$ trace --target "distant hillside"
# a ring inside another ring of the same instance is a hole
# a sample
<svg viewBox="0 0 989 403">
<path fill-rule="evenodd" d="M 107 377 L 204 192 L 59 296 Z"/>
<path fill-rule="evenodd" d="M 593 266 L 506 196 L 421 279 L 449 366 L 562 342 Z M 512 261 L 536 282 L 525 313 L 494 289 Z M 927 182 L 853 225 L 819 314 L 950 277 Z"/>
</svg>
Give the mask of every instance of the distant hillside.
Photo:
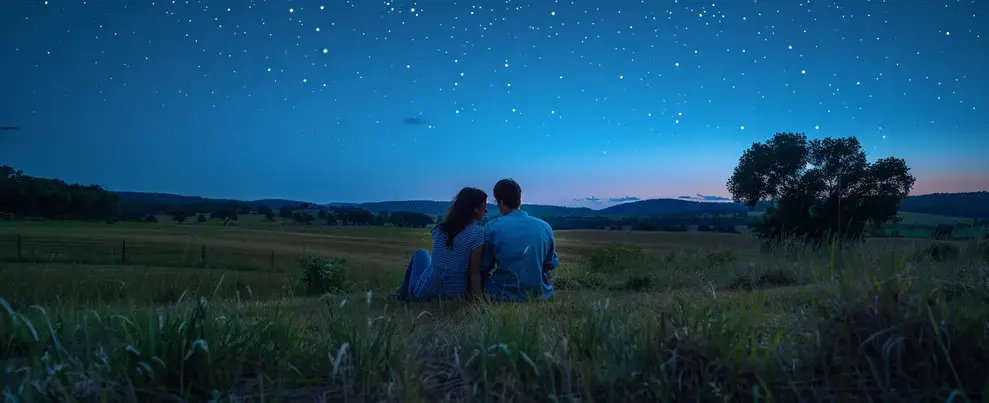
<svg viewBox="0 0 989 403">
<path fill-rule="evenodd" d="M 909 196 L 901 202 L 899 211 L 909 213 L 920 213 L 940 216 L 964 218 L 989 218 L 989 192 L 980 192 L 954 193 L 939 193 Z M 763 211 L 771 204 L 767 202 L 762 202 L 756 206 L 755 211 Z"/>
<path fill-rule="evenodd" d="M 400 211 L 421 213 L 431 215 L 444 215 L 452 202 L 446 201 L 431 201 L 419 200 L 417 201 L 395 201 L 373 202 L 353 204 L 331 203 L 329 207 L 359 207 L 377 213 L 384 211 L 393 212 Z M 523 209 L 532 215 L 543 216 L 586 216 L 594 213 L 593 209 L 543 205 L 523 204 Z M 489 214 L 497 213 L 497 205 L 488 203 Z"/>
<path fill-rule="evenodd" d="M 719 213 L 723 214 L 744 212 L 748 209 L 742 204 L 693 201 L 680 199 L 653 199 L 625 203 L 598 210 L 582 207 L 571 207 L 524 204 L 523 209 L 532 215 L 546 217 L 638 216 L 647 216 L 681 214 Z M 901 203 L 901 211 L 967 218 L 989 218 L 989 192 L 970 192 L 970 193 L 936 194 L 910 196 Z M 135 192 L 116 192 L 120 195 L 121 205 L 124 209 L 136 209 L 155 206 L 196 205 L 205 211 L 232 203 L 242 203 L 252 207 L 264 204 L 276 210 L 283 205 L 299 205 L 301 201 L 278 199 L 269 199 L 250 201 L 241 201 L 229 199 L 211 199 L 194 196 L 185 196 L 170 194 Z M 414 201 L 391 201 L 360 203 L 329 203 L 326 207 L 359 207 L 375 213 L 404 211 L 435 215 L 444 215 L 451 202 L 418 200 Z M 493 204 L 488 204 L 489 214 L 497 214 L 497 207 Z M 760 202 L 755 211 L 763 211 L 768 204 Z"/>
<path fill-rule="evenodd" d="M 545 205 L 523 204 L 522 209 L 533 216 L 541 216 L 546 217 L 550 216 L 557 217 L 569 217 L 573 216 L 578 217 L 600 215 L 599 211 L 584 207 L 568 207 Z M 489 205 L 489 212 L 492 211 L 497 212 L 497 205 Z"/>
<path fill-rule="evenodd" d="M 568 207 L 547 205 L 523 204 L 522 209 L 533 216 L 546 217 L 585 217 L 611 215 L 625 216 L 704 213 L 736 213 L 746 211 L 744 206 L 727 203 L 714 203 L 678 200 L 672 199 L 654 199 L 622 204 L 599 210 L 595 210 L 584 207 Z M 329 206 L 351 206 L 366 209 L 375 213 L 402 211 L 422 213 L 432 215 L 444 215 L 451 202 L 435 201 L 389 201 L 352 204 L 333 204 Z M 497 208 L 495 204 L 488 204 L 489 215 L 497 214 Z"/>
<path fill-rule="evenodd" d="M 911 196 L 901 202 L 900 211 L 906 212 L 930 214 L 954 217 L 973 218 L 989 218 L 989 192 L 981 192 L 957 193 L 938 193 L 925 195 Z"/>
<path fill-rule="evenodd" d="M 650 199 L 621 204 L 596 211 L 596 215 L 613 216 L 641 216 L 675 214 L 701 214 L 705 213 L 714 214 L 743 213 L 748 211 L 744 205 L 733 203 L 702 202 L 673 199 Z"/>
<path fill-rule="evenodd" d="M 245 201 L 229 199 L 213 199 L 196 196 L 189 196 L 160 193 L 134 192 L 116 192 L 120 198 L 120 205 L 123 210 L 143 210 L 152 209 L 159 206 L 195 206 L 203 212 L 223 206 L 233 204 L 246 204 L 252 208 L 262 204 L 277 209 L 284 205 L 297 205 L 303 202 L 278 199 L 268 199 L 253 201 Z"/>
<path fill-rule="evenodd" d="M 388 201 L 351 204 L 347 206 L 358 207 L 375 213 L 388 212 L 399 212 L 397 211 L 420 213 L 431 215 L 435 215 L 444 214 L 449 206 L 451 202 L 441 201 L 414 200 L 416 201 Z M 331 204 L 331 206 L 339 206 L 339 204 Z"/>
</svg>

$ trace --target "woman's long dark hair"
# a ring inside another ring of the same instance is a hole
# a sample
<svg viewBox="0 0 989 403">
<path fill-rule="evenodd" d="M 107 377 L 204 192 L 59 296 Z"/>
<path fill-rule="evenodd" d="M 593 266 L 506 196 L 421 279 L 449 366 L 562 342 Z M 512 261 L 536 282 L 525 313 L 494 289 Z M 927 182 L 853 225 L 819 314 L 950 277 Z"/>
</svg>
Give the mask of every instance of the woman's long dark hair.
<svg viewBox="0 0 989 403">
<path fill-rule="evenodd" d="M 483 191 L 479 189 L 470 187 L 464 187 L 457 195 L 452 205 L 441 223 L 436 226 L 447 234 L 446 244 L 448 248 L 452 248 L 454 239 L 462 231 L 472 222 L 477 212 L 476 209 L 483 206 L 487 199 L 487 194 Z"/>
</svg>

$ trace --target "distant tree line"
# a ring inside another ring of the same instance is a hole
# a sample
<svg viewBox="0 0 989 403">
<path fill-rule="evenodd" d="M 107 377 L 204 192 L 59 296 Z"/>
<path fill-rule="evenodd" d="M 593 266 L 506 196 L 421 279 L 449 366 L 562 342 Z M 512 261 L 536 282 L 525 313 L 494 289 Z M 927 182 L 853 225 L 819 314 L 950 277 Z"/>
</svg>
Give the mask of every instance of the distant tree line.
<svg viewBox="0 0 989 403">
<path fill-rule="evenodd" d="M 295 206 L 287 205 L 280 207 L 278 215 L 283 218 L 290 219 L 300 224 L 311 225 L 321 221 L 327 225 L 381 226 L 387 225 L 399 227 L 422 228 L 435 223 L 432 216 L 426 214 L 413 212 L 381 212 L 377 214 L 365 209 L 354 207 L 332 207 L 328 208 L 318 207 L 306 203 Z M 263 212 L 271 219 L 269 209 Z M 261 212 L 267 207 L 263 207 L 258 209 L 260 214 Z M 316 209 L 316 214 L 311 213 Z"/>
<path fill-rule="evenodd" d="M 97 185 L 88 185 L 68 184 L 61 180 L 35 177 L 24 175 L 22 171 L 6 166 L 0 166 L 0 212 L 9 218 L 37 217 L 41 218 L 65 220 L 113 220 L 118 214 L 119 197 Z"/>
<path fill-rule="evenodd" d="M 612 217 L 603 216 L 593 217 L 540 217 L 555 229 L 560 230 L 587 229 L 612 230 L 657 231 L 679 232 L 687 231 L 689 227 L 696 226 L 698 231 L 711 232 L 737 233 L 736 226 L 746 226 L 749 222 L 748 214 L 673 214 L 669 215 L 647 216 Z"/>
<path fill-rule="evenodd" d="M 949 194 L 939 193 L 907 197 L 901 203 L 901 210 L 911 212 L 967 218 L 989 221 L 989 192 L 983 191 L 981 192 L 957 193 Z"/>
</svg>

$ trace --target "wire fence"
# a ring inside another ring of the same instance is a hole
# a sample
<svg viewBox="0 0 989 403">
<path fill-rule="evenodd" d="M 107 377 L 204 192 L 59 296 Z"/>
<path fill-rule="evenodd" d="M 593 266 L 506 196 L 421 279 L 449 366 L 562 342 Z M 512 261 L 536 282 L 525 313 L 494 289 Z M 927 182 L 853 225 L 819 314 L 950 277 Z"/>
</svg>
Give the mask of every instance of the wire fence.
<svg viewBox="0 0 989 403">
<path fill-rule="evenodd" d="M 272 250 L 225 248 L 200 244 L 172 244 L 122 239 L 74 238 L 60 238 L 17 235 L 0 236 L 0 260 L 9 262 L 60 263 L 163 266 L 212 268 L 246 270 L 265 270 L 278 271 L 283 270 L 295 264 L 300 254 L 278 253 Z"/>
</svg>

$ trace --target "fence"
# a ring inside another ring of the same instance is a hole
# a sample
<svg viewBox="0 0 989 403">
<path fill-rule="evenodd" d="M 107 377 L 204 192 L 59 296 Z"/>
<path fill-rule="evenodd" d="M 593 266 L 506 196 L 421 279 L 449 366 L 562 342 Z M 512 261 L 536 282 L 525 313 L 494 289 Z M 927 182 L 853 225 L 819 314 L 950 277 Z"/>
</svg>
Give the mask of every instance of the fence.
<svg viewBox="0 0 989 403">
<path fill-rule="evenodd" d="M 273 250 L 255 250 L 217 247 L 203 244 L 176 244 L 119 239 L 69 238 L 62 237 L 26 236 L 18 234 L 0 237 L 0 261 L 100 264 L 113 265 L 137 265 L 213 268 L 245 270 L 264 270 L 279 271 L 294 265 L 301 254 L 277 253 Z"/>
</svg>

